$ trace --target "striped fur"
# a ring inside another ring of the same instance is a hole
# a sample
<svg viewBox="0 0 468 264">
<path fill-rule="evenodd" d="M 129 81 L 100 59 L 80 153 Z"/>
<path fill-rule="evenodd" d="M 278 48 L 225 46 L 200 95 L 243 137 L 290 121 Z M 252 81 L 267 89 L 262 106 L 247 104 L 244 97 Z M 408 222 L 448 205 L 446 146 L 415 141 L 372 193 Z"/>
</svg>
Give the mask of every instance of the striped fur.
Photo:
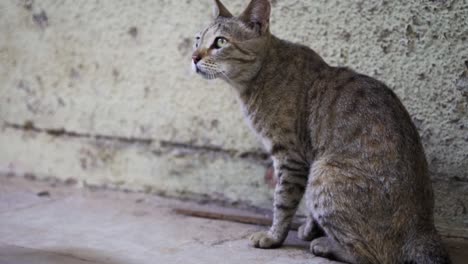
<svg viewBox="0 0 468 264">
<path fill-rule="evenodd" d="M 197 35 L 193 58 L 194 70 L 207 79 L 220 78 L 232 85 L 237 92 L 247 122 L 262 140 L 265 147 L 272 155 L 277 182 L 274 198 L 274 217 L 272 226 L 268 231 L 254 234 L 251 238 L 253 246 L 261 248 L 279 247 L 286 237 L 293 217 L 304 193 L 308 209 L 308 220 L 299 230 L 299 235 L 302 239 L 311 240 L 311 251 L 317 255 L 336 259 L 350 263 L 380 263 L 384 264 L 405 263 L 451 263 L 434 227 L 433 216 L 433 195 L 424 151 L 417 132 L 408 113 L 395 94 L 381 82 L 346 68 L 331 67 L 310 48 L 278 39 L 269 32 L 270 4 L 268 0 L 252 0 L 247 8 L 240 16 L 234 17 L 220 2 L 216 0 L 213 23 Z M 221 36 L 228 41 L 223 47 L 218 47 L 215 40 Z"/>
</svg>

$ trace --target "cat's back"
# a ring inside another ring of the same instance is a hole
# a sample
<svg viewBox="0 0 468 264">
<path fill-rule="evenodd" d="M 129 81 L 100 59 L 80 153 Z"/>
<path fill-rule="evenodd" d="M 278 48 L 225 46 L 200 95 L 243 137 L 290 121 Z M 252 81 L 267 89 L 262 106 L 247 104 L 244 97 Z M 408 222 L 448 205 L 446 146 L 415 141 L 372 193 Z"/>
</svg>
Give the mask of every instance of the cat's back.
<svg viewBox="0 0 468 264">
<path fill-rule="evenodd" d="M 310 119 L 316 133 L 316 141 L 320 144 L 324 144 L 339 147 L 353 143 L 358 140 L 361 146 L 369 148 L 373 146 L 384 145 L 389 148 L 392 143 L 410 143 L 416 147 L 420 146 L 419 136 L 406 109 L 394 92 L 383 83 L 371 77 L 357 73 L 347 68 L 330 67 L 318 73 L 317 79 L 308 92 L 311 114 Z"/>
</svg>

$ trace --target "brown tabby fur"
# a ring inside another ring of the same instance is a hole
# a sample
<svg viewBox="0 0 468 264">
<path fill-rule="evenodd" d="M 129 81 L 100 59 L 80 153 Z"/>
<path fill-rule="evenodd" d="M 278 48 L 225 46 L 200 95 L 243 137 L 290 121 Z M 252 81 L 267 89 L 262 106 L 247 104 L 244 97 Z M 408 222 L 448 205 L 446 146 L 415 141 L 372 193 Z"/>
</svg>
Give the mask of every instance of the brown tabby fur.
<svg viewBox="0 0 468 264">
<path fill-rule="evenodd" d="M 293 217 L 302 197 L 305 193 L 309 217 L 308 221 L 300 228 L 299 235 L 302 239 L 311 240 L 311 251 L 316 255 L 331 258 L 350 263 L 381 263 L 448 264 L 450 260 L 435 229 L 433 219 L 433 193 L 428 173 L 426 158 L 416 129 L 408 113 L 396 95 L 384 83 L 346 68 L 331 67 L 310 48 L 278 39 L 269 32 L 270 3 L 266 0 L 252 0 L 242 16 L 234 17 L 219 1 L 215 0 L 215 18 L 212 24 L 197 36 L 192 64 L 196 72 L 208 79 L 221 78 L 231 84 L 238 92 L 246 118 L 251 126 L 262 139 L 266 149 L 271 153 L 278 181 L 275 192 L 273 225 L 268 232 L 261 232 L 251 236 L 252 246 L 263 248 L 279 247 L 286 237 Z M 218 37 L 224 37 L 227 42 L 217 45 Z"/>
</svg>

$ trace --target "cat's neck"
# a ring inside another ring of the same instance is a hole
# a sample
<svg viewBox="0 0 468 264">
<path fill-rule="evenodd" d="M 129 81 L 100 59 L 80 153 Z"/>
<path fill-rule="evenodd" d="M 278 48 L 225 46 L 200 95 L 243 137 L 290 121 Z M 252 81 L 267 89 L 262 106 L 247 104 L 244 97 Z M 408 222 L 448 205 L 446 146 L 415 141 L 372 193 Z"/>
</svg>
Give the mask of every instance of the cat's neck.
<svg viewBox="0 0 468 264">
<path fill-rule="evenodd" d="M 286 78 L 299 79 L 303 78 L 312 81 L 317 77 L 314 73 L 329 67 L 321 57 L 311 49 L 305 46 L 293 43 L 281 39 L 271 34 L 266 42 L 264 53 L 259 55 L 260 65 L 255 75 L 250 79 L 237 82 L 230 82 L 238 91 L 241 98 L 254 94 L 261 89 L 272 89 L 269 84 L 281 81 L 281 78 Z"/>
</svg>

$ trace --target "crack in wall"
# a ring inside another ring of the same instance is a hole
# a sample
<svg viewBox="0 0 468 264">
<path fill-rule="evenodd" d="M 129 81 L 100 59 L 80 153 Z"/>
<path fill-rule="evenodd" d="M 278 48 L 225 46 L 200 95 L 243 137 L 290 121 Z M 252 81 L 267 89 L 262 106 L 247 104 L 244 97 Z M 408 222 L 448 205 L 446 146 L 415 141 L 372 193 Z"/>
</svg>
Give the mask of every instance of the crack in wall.
<svg viewBox="0 0 468 264">
<path fill-rule="evenodd" d="M 5 126 L 12 129 L 43 134 L 47 134 L 54 137 L 64 137 L 84 139 L 90 139 L 112 141 L 116 141 L 120 143 L 129 144 L 134 144 L 151 145 L 155 141 L 154 139 L 146 138 L 124 137 L 118 136 L 101 135 L 97 134 L 83 133 L 65 130 L 64 128 L 54 129 L 38 128 L 40 127 L 35 126 L 33 122 L 28 121 L 23 124 L 17 124 L 8 122 L 4 122 Z"/>
<path fill-rule="evenodd" d="M 232 158 L 238 158 L 252 161 L 266 165 L 270 164 L 269 154 L 264 152 L 256 151 L 246 151 L 242 152 L 234 149 L 226 149 L 216 146 L 200 146 L 187 143 L 163 140 L 157 140 L 152 138 L 134 137 L 130 137 L 85 133 L 66 130 L 65 128 L 41 128 L 37 126 L 31 121 L 27 121 L 23 124 L 18 124 L 4 121 L 4 127 L 25 132 L 29 132 L 41 134 L 46 134 L 53 137 L 60 137 L 82 139 L 89 139 L 98 141 L 100 140 L 105 141 L 116 142 L 127 145 L 141 145 L 149 147 L 154 144 L 159 144 L 160 148 L 179 149 L 183 149 L 195 153 L 209 153 L 223 155 Z M 157 154 L 158 151 L 152 151 Z"/>
</svg>

